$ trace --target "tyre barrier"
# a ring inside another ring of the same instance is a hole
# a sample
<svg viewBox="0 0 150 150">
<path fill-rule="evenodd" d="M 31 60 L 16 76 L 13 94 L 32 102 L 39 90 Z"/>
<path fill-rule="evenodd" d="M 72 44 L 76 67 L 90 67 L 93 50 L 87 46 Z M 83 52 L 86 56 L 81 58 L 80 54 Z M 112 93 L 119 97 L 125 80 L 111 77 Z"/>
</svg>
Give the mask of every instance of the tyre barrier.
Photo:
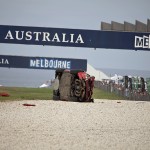
<svg viewBox="0 0 150 150">
<path fill-rule="evenodd" d="M 94 87 L 97 88 L 98 88 L 111 93 L 115 93 L 117 95 L 122 97 L 127 100 L 145 101 L 150 101 L 150 94 L 146 91 L 142 92 L 139 90 L 132 90 L 130 89 L 129 91 L 129 89 L 122 86 L 111 83 L 108 84 L 108 83 L 103 82 L 99 81 L 95 81 L 94 83 Z"/>
</svg>

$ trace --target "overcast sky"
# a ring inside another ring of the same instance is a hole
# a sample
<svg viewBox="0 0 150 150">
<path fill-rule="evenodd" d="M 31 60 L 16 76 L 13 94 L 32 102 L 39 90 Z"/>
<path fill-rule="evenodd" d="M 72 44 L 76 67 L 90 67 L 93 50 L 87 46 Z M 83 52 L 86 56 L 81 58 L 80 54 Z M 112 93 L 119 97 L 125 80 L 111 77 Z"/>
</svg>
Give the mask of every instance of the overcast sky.
<svg viewBox="0 0 150 150">
<path fill-rule="evenodd" d="M 122 23 L 126 21 L 133 23 L 137 20 L 146 23 L 148 18 L 150 19 L 150 0 L 0 0 L 0 25 L 15 25 L 24 26 L 47 27 L 69 28 L 78 29 L 84 29 L 99 30 L 100 28 L 101 21 L 111 23 L 111 21 L 116 21 Z M 55 57 L 72 58 L 82 58 L 87 59 L 89 64 L 90 64 L 96 68 L 106 68 L 127 69 L 146 70 L 150 70 L 150 52 L 148 51 L 119 50 L 107 49 L 101 49 L 83 48 L 48 46 L 44 46 L 5 44 L 0 44 L 0 55 L 37 56 Z"/>
</svg>

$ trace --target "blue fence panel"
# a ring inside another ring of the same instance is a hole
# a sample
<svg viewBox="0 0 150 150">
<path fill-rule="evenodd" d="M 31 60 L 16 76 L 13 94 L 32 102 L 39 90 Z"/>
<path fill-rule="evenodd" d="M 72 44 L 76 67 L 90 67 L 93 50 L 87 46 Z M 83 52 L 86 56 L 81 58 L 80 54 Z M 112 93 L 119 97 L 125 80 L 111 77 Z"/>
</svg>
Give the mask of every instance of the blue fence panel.
<svg viewBox="0 0 150 150">
<path fill-rule="evenodd" d="M 141 50 L 145 50 L 149 51 L 150 49 L 150 33 L 127 32 L 108 31 L 92 30 L 71 29 L 57 28 L 33 27 L 21 26 L 16 26 L 0 25 L 0 43 L 5 43 L 22 44 L 43 45 L 63 46 L 76 47 L 100 48 L 117 49 L 122 49 Z"/>
<path fill-rule="evenodd" d="M 87 69 L 87 60 L 85 59 L 78 59 L 62 58 L 38 57 L 30 57 L 18 56 L 0 55 L 0 67 L 18 68 L 22 68 L 37 69 L 50 69 L 54 70 L 59 69 L 78 70 L 81 70 L 86 71 Z"/>
</svg>

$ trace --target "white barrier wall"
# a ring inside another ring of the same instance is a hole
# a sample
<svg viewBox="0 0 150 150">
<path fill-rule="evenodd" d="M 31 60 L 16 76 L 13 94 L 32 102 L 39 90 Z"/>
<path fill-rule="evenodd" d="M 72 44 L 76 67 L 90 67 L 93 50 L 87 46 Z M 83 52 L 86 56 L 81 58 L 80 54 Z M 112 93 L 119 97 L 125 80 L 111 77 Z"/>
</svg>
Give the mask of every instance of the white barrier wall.
<svg viewBox="0 0 150 150">
<path fill-rule="evenodd" d="M 87 73 L 91 75 L 91 76 L 95 76 L 95 80 L 98 81 L 102 81 L 102 79 L 109 79 L 111 78 L 106 75 L 106 74 L 99 70 L 97 70 L 89 64 L 87 64 Z"/>
</svg>

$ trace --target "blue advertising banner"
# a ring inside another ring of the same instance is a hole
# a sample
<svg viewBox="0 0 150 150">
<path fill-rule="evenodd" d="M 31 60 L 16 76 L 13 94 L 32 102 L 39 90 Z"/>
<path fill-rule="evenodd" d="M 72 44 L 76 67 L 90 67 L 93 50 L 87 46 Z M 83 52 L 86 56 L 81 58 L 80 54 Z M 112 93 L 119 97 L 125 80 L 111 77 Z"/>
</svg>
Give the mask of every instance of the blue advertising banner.
<svg viewBox="0 0 150 150">
<path fill-rule="evenodd" d="M 49 69 L 53 70 L 60 69 L 77 70 L 81 70 L 86 71 L 87 69 L 87 60 L 85 59 L 77 59 L 63 58 L 59 58 L 41 57 L 30 57 L 18 56 L 0 55 L 0 67 L 16 68 L 20 68 L 37 69 Z"/>
<path fill-rule="evenodd" d="M 0 25 L 0 43 L 5 43 L 22 44 L 43 45 L 63 46 L 76 47 L 100 48 L 115 49 L 119 49 L 144 50 L 150 50 L 150 33 L 127 32 L 106 31 L 94 30 L 69 29 L 59 28 L 52 28 L 38 27 L 16 26 Z"/>
</svg>

